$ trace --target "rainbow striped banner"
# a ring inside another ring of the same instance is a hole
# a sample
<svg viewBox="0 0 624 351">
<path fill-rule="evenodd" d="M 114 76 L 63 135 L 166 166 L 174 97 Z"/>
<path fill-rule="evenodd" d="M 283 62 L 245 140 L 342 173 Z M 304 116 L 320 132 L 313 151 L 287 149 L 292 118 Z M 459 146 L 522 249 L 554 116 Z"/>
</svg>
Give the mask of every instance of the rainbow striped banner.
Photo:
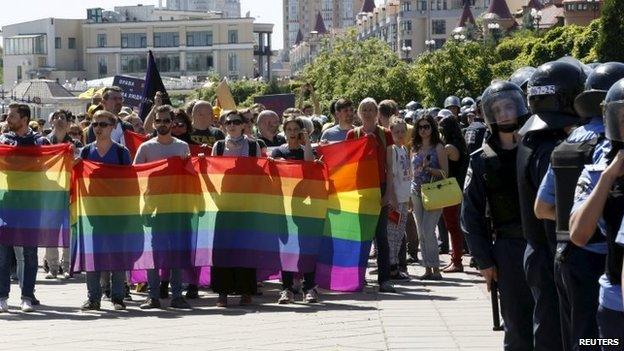
<svg viewBox="0 0 624 351">
<path fill-rule="evenodd" d="M 328 169 L 329 190 L 327 215 L 323 235 L 323 241 L 316 269 L 317 282 L 320 286 L 331 290 L 346 291 L 358 291 L 363 288 L 365 281 L 365 272 L 372 242 L 381 209 L 381 197 L 377 155 L 377 143 L 373 137 L 369 137 L 318 147 L 318 154 L 322 155 Z"/>
<path fill-rule="evenodd" d="M 376 142 L 370 137 L 318 148 L 325 165 L 298 161 L 272 161 L 260 158 L 207 157 L 184 160 L 176 158 L 130 167 L 83 162 L 75 166 L 73 208 L 74 271 L 135 270 L 158 268 L 185 268 L 215 266 L 256 268 L 264 273 L 284 271 L 305 272 L 316 270 L 319 286 L 333 290 L 354 291 L 362 288 L 370 245 L 380 212 L 380 195 L 377 165 Z"/>
<path fill-rule="evenodd" d="M 186 160 L 176 158 L 129 167 L 83 162 L 75 168 L 75 228 L 76 258 L 73 266 L 76 271 L 120 270 L 162 268 L 187 268 L 199 266 L 240 266 L 293 271 L 314 269 L 322 236 L 327 200 L 325 168 L 315 163 L 289 162 L 272 162 L 266 159 L 248 158 L 211 157 Z"/>
<path fill-rule="evenodd" d="M 70 144 L 60 144 L 52 146 L 27 146 L 19 147 L 0 145 L 0 244 L 19 246 L 64 247 L 69 246 L 69 202 L 70 181 L 72 165 L 72 153 Z"/>
</svg>

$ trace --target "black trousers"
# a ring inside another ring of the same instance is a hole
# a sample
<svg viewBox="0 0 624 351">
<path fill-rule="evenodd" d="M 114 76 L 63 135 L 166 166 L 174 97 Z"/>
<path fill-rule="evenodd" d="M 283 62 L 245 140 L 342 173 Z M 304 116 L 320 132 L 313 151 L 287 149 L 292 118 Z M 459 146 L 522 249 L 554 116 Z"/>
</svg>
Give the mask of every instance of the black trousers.
<svg viewBox="0 0 624 351">
<path fill-rule="evenodd" d="M 255 295 L 257 291 L 257 287 L 256 270 L 252 268 L 232 267 L 217 267 L 213 266 L 211 269 L 211 287 L 214 292 L 219 294 L 246 295 Z"/>
<path fill-rule="evenodd" d="M 604 272 L 606 255 L 594 253 L 578 247 L 572 243 L 558 243 L 554 266 L 555 281 L 559 298 L 559 305 L 562 339 L 565 350 L 599 350 L 600 346 L 579 345 L 579 339 L 598 339 L 598 329 L 596 318 L 599 296 L 599 278 Z"/>
<path fill-rule="evenodd" d="M 528 242 L 525 252 L 524 261 L 524 269 L 526 276 L 527 282 L 531 290 L 535 304 L 533 314 L 534 350 L 539 351 L 559 351 L 563 350 L 557 291 L 554 280 L 554 254 L 548 243 L 538 243 Z"/>
<path fill-rule="evenodd" d="M 501 238 L 494 241 L 493 254 L 496 264 L 498 275 L 498 286 L 505 334 L 504 341 L 504 351 L 533 351 L 533 313 L 534 301 L 529 286 L 524 278 L 523 259 L 526 247 L 526 240 L 519 238 Z"/>
</svg>

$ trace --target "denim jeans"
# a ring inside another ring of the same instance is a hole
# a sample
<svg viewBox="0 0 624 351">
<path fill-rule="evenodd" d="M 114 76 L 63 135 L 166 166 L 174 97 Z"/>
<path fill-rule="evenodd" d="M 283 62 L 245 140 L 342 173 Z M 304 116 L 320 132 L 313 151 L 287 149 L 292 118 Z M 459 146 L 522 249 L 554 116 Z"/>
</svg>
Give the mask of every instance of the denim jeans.
<svg viewBox="0 0 624 351">
<path fill-rule="evenodd" d="M 86 280 L 88 293 L 88 297 L 89 301 L 96 302 L 100 302 L 102 297 L 102 288 L 100 282 L 101 272 L 87 272 L 86 276 Z M 119 300 L 123 300 L 124 296 L 125 271 L 115 271 L 110 274 L 112 282 L 110 286 L 111 286 L 111 299 Z"/>
<path fill-rule="evenodd" d="M 160 275 L 158 269 L 151 269 L 147 271 L 148 277 L 149 292 L 149 296 L 153 299 L 159 299 L 160 293 Z M 170 281 L 172 298 L 182 297 L 181 269 L 170 269 Z"/>
<path fill-rule="evenodd" d="M 419 193 L 414 193 L 412 196 L 412 202 L 414 206 L 413 215 L 416 223 L 419 240 L 423 266 L 427 268 L 439 268 L 439 252 L 437 240 L 435 236 L 435 229 L 438 223 L 442 213 L 442 210 L 435 210 L 429 211 L 425 210 L 422 203 L 422 199 Z"/>
<path fill-rule="evenodd" d="M 8 298 L 10 290 L 10 274 L 11 258 L 10 251 L 15 250 L 15 254 L 17 258 L 18 276 L 22 292 L 21 299 L 34 299 L 34 289 L 38 264 L 37 247 L 16 247 L 0 245 L 0 298 Z"/>
</svg>

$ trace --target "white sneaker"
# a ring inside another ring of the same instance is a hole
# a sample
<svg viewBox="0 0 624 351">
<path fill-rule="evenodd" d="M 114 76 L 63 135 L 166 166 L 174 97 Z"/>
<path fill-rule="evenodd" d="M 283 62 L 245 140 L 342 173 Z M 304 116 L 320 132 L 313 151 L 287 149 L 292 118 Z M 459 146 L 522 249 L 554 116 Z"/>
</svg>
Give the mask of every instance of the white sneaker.
<svg viewBox="0 0 624 351">
<path fill-rule="evenodd" d="M 8 312 L 9 311 L 8 304 L 8 299 L 6 298 L 2 298 L 4 299 L 0 299 L 0 313 L 4 312 Z"/>
<path fill-rule="evenodd" d="M 309 303 L 317 303 L 319 298 L 319 295 L 316 289 L 317 288 L 315 288 L 310 290 L 305 294 L 304 298 L 304 302 Z"/>
<path fill-rule="evenodd" d="M 282 292 L 281 290 L 280 296 L 278 300 L 278 304 L 286 304 L 293 303 L 294 301 L 294 295 L 292 291 L 288 290 L 283 290 Z"/>
<path fill-rule="evenodd" d="M 57 275 L 51 272 L 48 272 L 45 277 L 45 279 L 51 280 L 52 279 L 56 279 Z"/>
<path fill-rule="evenodd" d="M 64 272 L 60 277 L 61 280 L 67 280 L 71 278 L 70 274 L 66 272 Z"/>
<path fill-rule="evenodd" d="M 21 304 L 21 308 L 22 312 L 30 313 L 28 312 L 34 312 L 34 309 L 30 300 L 26 299 L 23 299 Z"/>
</svg>

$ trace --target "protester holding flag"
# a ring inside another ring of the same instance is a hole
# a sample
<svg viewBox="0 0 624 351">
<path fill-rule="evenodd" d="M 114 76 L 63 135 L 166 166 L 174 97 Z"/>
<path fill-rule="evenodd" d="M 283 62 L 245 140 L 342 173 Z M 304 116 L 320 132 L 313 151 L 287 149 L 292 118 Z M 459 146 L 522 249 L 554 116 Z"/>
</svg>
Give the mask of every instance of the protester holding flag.
<svg viewBox="0 0 624 351">
<path fill-rule="evenodd" d="M 263 110 L 258 116 L 257 121 L 258 135 L 258 139 L 263 141 L 268 147 L 277 147 L 282 145 L 286 143 L 286 139 L 282 136 L 278 135 L 280 122 L 280 118 L 277 113 L 271 110 Z"/>
<path fill-rule="evenodd" d="M 37 247 L 13 247 L 5 245 L 0 245 L 0 312 L 8 312 L 8 305 L 7 301 L 10 289 L 10 251 L 15 249 L 15 254 L 17 261 L 17 273 L 22 292 L 21 297 L 22 298 L 21 309 L 24 312 L 34 312 L 33 305 L 39 304 L 34 295 L 36 276 L 38 265 L 38 254 Z M 31 115 L 29 105 L 13 103 L 9 105 L 9 113 L 7 119 L 7 124 L 10 131 L 0 135 L 0 143 L 3 144 L 17 146 L 35 146 L 48 145 L 49 141 L 38 133 L 34 133 L 28 126 Z"/>
<path fill-rule="evenodd" d="M 273 150 L 271 155 L 272 159 L 314 161 L 314 156 L 308 132 L 304 129 L 302 121 L 300 117 L 289 117 L 284 122 L 283 128 L 287 138 L 287 143 Z M 282 271 L 282 291 L 278 300 L 278 304 L 286 304 L 294 302 L 294 272 Z M 314 303 L 318 301 L 318 293 L 316 289 L 315 272 L 303 272 L 304 281 L 303 288 L 304 301 L 310 303 Z"/>
<path fill-rule="evenodd" d="M 233 294 L 241 294 L 240 305 L 248 305 L 252 303 L 252 296 L 257 293 L 256 269 L 243 267 L 227 267 L 219 266 L 217 261 L 211 270 L 211 285 L 214 292 L 219 294 L 217 305 L 219 307 L 227 307 L 227 296 Z M 260 157 L 261 149 L 257 141 L 250 139 L 244 135 L 244 118 L 235 110 L 229 112 L 226 117 L 225 122 L 227 134 L 226 138 L 217 142 L 213 147 L 212 152 L 212 156 L 250 157 Z"/>
<path fill-rule="evenodd" d="M 107 164 L 122 165 L 131 165 L 130 153 L 126 147 L 112 140 L 111 135 L 114 128 L 117 123 L 117 117 L 109 111 L 99 111 L 94 114 L 92 125 L 96 139 L 81 150 L 80 159 L 93 161 Z M 102 295 L 102 288 L 100 284 L 100 278 L 102 277 L 107 280 L 104 285 L 108 287 L 110 283 L 110 293 L 111 301 L 115 310 L 125 310 L 126 306 L 124 302 L 124 293 L 125 271 L 115 271 L 110 274 L 102 275 L 102 272 L 95 271 L 86 273 L 86 279 L 88 294 L 88 299 L 82 306 L 82 310 L 100 310 Z"/>
<path fill-rule="evenodd" d="M 48 137 L 51 144 L 68 143 L 72 145 L 75 151 L 82 147 L 82 143 L 74 140 L 72 138 L 68 133 L 69 129 L 68 112 L 64 110 L 57 110 L 52 114 L 50 122 L 53 128 L 52 132 Z M 59 248 L 53 247 L 46 248 L 45 257 L 49 267 L 49 271 L 45 278 L 48 279 L 54 279 L 61 273 L 60 269 L 62 268 L 62 279 L 66 279 L 70 278 L 69 265 L 69 248 L 64 248 L 60 249 L 62 252 L 62 262 L 59 262 Z"/>
<path fill-rule="evenodd" d="M 171 133 L 174 114 L 171 106 L 167 105 L 162 105 L 156 109 L 156 116 L 154 120 L 154 128 L 158 133 L 157 137 L 149 140 L 140 145 L 133 164 L 140 164 L 147 163 L 172 157 L 178 157 L 187 158 L 190 154 L 189 146 L 185 142 L 173 137 Z M 140 306 L 141 309 L 145 309 L 160 308 L 160 277 L 158 269 L 150 269 L 148 272 L 149 296 Z M 191 307 L 182 296 L 181 269 L 170 269 L 170 280 L 172 293 L 171 308 L 189 309 Z M 154 242 L 153 246 L 158 246 Z M 155 216 L 160 215 L 156 212 Z"/>
</svg>

